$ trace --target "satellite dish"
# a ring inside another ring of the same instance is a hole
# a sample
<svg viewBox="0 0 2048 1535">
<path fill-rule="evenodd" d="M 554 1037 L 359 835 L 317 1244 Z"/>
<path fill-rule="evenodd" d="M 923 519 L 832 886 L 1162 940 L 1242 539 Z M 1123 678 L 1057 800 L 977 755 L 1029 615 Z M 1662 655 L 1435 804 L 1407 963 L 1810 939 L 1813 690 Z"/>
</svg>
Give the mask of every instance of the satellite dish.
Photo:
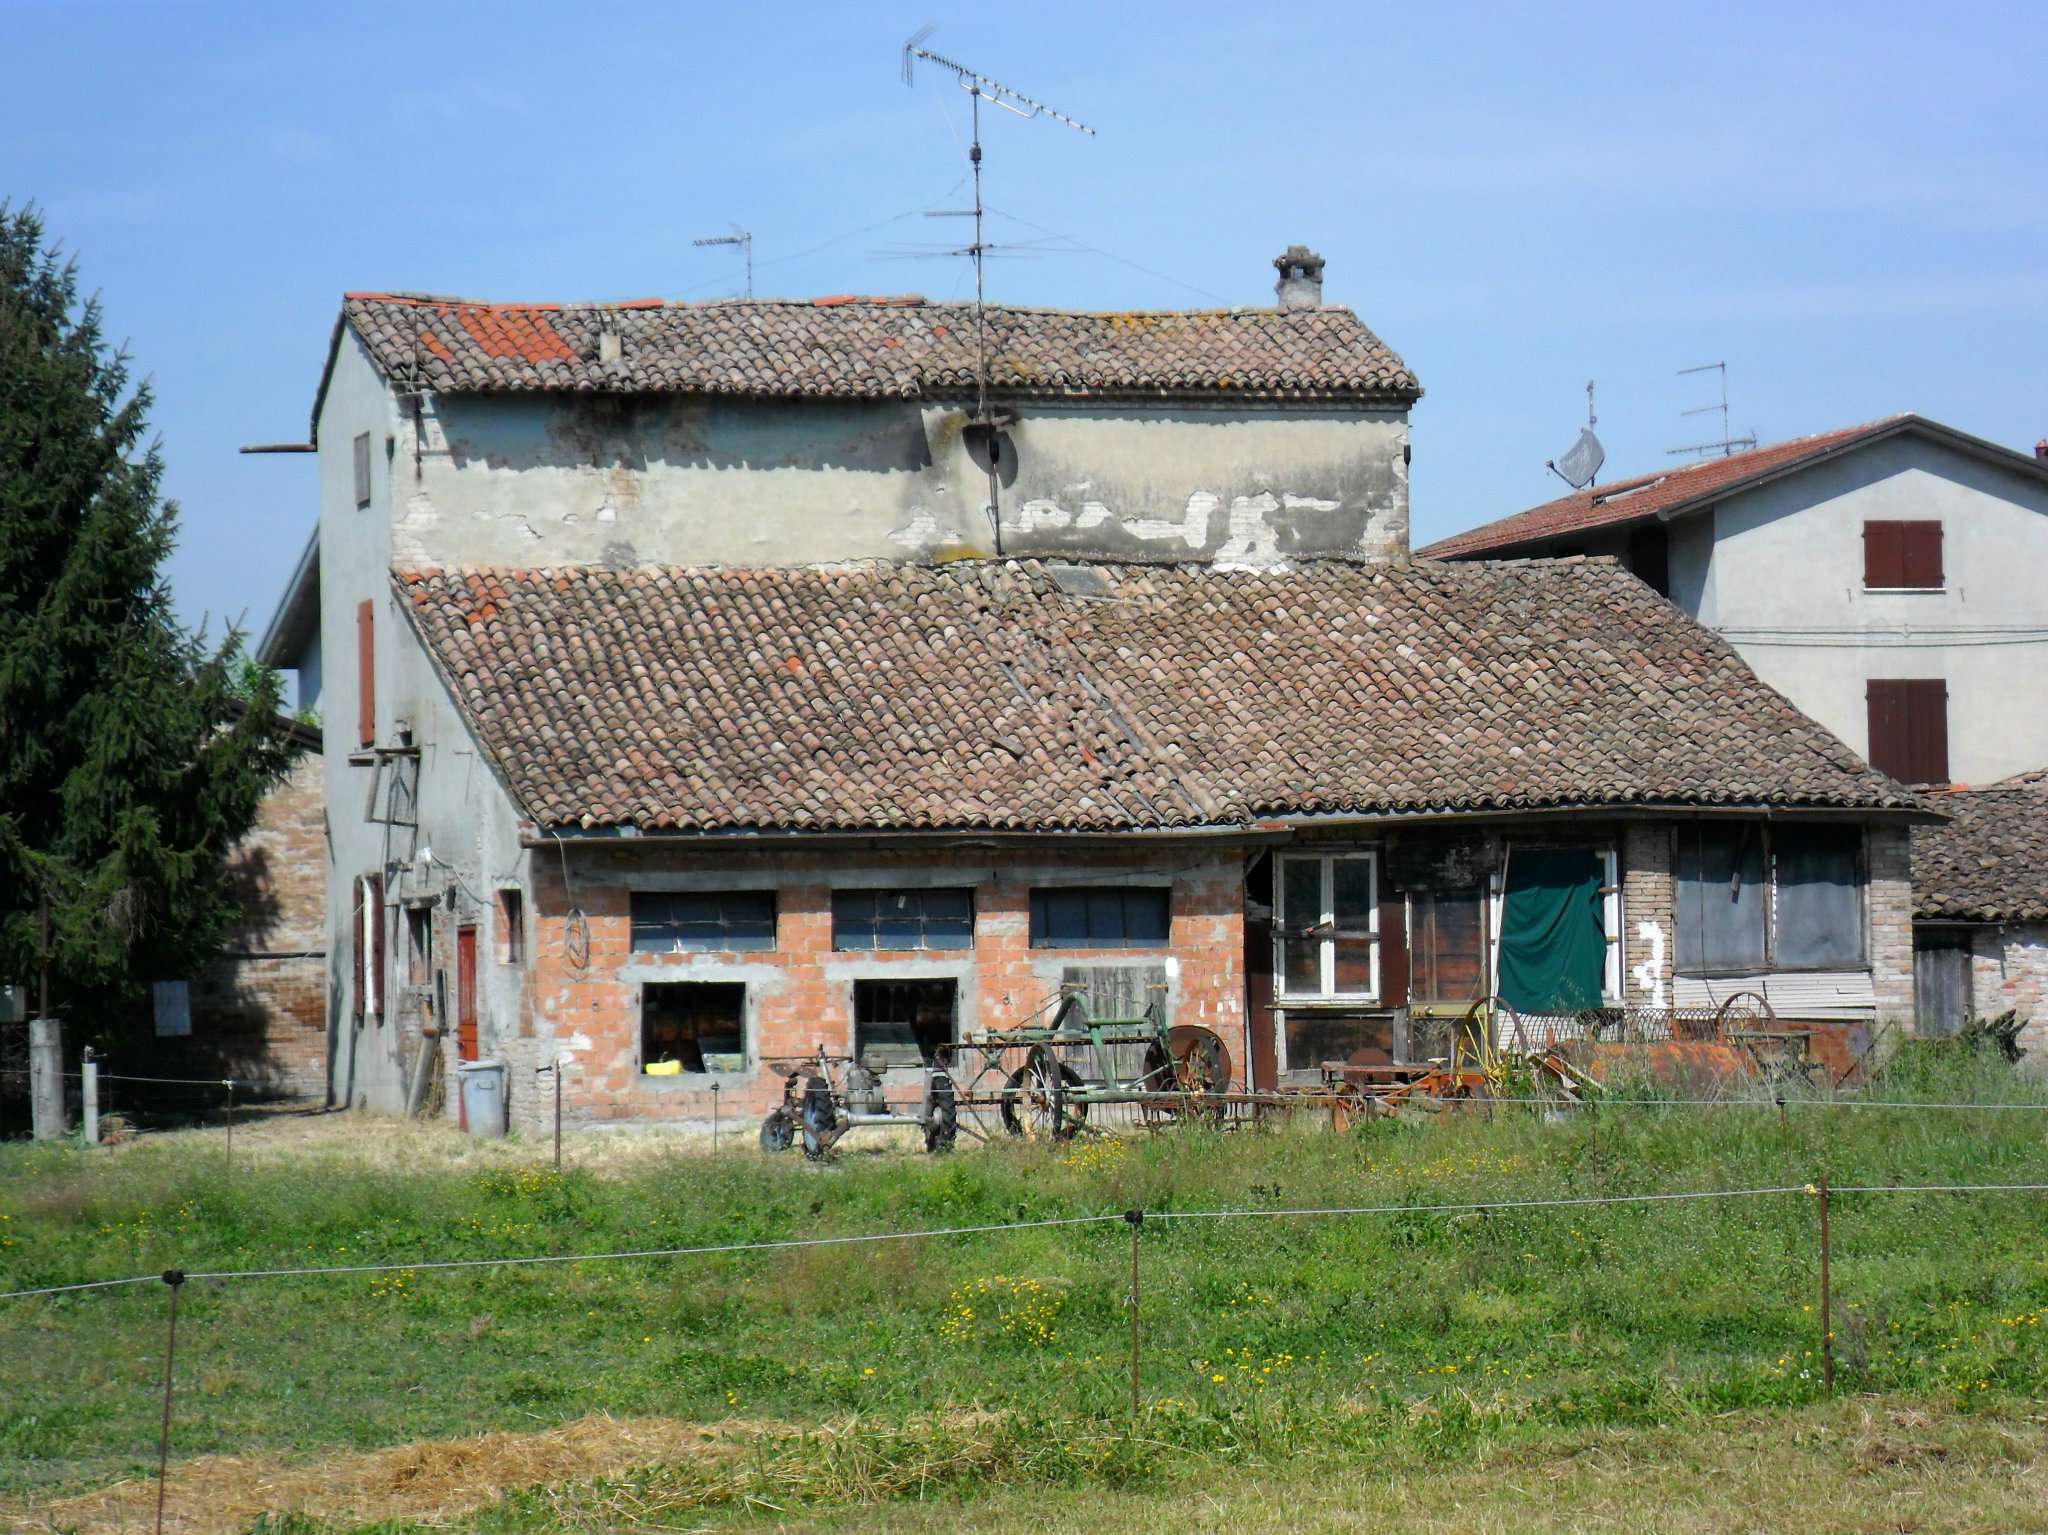
<svg viewBox="0 0 2048 1535">
<path fill-rule="evenodd" d="M 1592 482 L 1604 463 L 1604 449 L 1591 427 L 1582 428 L 1573 446 L 1557 460 L 1549 461 L 1547 466 L 1575 489 L 1582 489 Z"/>
</svg>

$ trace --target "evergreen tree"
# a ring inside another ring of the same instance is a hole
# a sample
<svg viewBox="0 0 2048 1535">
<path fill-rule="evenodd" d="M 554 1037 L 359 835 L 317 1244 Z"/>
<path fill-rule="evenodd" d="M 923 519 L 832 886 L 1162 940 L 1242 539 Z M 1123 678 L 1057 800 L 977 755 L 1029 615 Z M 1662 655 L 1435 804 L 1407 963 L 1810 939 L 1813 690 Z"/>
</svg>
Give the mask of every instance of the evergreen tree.
<svg viewBox="0 0 2048 1535">
<path fill-rule="evenodd" d="M 160 498 L 161 452 L 145 439 L 150 392 L 146 382 L 130 390 L 128 356 L 104 343 L 97 300 L 80 300 L 75 265 L 46 244 L 37 212 L 0 205 L 0 980 L 35 988 L 46 952 L 53 1008 L 97 1031 L 128 1012 L 150 981 L 193 976 L 216 948 L 236 912 L 224 881 L 224 861 L 290 758 L 273 720 L 280 695 L 275 673 L 246 677 L 232 632 L 216 647 L 177 624 L 160 567 L 175 543 L 177 508 Z"/>
</svg>

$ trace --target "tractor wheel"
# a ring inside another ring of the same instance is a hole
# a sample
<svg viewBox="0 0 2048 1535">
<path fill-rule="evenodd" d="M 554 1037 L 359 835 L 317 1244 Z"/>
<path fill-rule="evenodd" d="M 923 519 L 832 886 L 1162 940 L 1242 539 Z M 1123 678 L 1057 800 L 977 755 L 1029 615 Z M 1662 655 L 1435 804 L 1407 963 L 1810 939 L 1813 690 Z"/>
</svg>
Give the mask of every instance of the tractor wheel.
<svg viewBox="0 0 2048 1535">
<path fill-rule="evenodd" d="M 936 1072 L 931 1078 L 926 1115 L 923 1128 L 925 1147 L 929 1154 L 937 1155 L 951 1151 L 956 1143 L 958 1131 L 957 1093 L 951 1076 L 943 1072 Z"/>
<path fill-rule="evenodd" d="M 774 1153 L 786 1151 L 794 1144 L 796 1133 L 795 1119 L 786 1108 L 777 1108 L 764 1119 L 760 1131 L 760 1145 L 764 1152 Z"/>
<path fill-rule="evenodd" d="M 829 1086 L 823 1077 L 813 1076 L 807 1080 L 803 1093 L 801 1118 L 803 1151 L 806 1158 L 814 1161 L 823 1159 L 836 1139 L 837 1116 Z"/>
</svg>

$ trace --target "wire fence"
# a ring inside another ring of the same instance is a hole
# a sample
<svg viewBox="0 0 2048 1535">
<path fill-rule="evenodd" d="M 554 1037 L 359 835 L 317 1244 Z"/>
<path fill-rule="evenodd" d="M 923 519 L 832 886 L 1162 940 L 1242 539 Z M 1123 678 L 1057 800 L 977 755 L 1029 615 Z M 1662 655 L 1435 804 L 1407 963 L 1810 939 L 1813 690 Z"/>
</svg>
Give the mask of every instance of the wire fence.
<svg viewBox="0 0 2048 1535">
<path fill-rule="evenodd" d="M 2048 1195 L 2048 1182 L 1830 1185 L 1824 1174 L 1812 1183 L 1525 1198 L 1194 1210 L 1144 1209 L 957 1226 L 563 1254 L 507 1254 L 479 1257 L 234 1269 L 171 1268 L 158 1272 L 0 1291 L 0 1301 L 25 1301 L 163 1284 L 168 1293 L 156 1499 L 156 1529 L 162 1532 L 173 1421 L 179 1296 L 184 1285 L 197 1280 L 217 1284 L 283 1279 L 327 1279 L 374 1274 L 498 1270 L 551 1266 L 676 1260 L 1004 1235 L 1030 1231 L 1127 1225 L 1129 1232 L 1130 1409 L 1134 1431 L 1141 1410 L 1143 1230 L 1147 1224 L 1291 1220 L 1327 1220 L 1554 1211 L 1598 1207 L 1647 1209 L 1702 1202 L 1801 1198 L 1815 1201 L 1818 1268 L 1817 1350 L 1822 1362 L 1824 1389 L 1832 1396 L 1835 1382 L 1830 1212 L 1833 1201 L 1845 1197 L 1921 1196 L 1972 1197 Z"/>
</svg>

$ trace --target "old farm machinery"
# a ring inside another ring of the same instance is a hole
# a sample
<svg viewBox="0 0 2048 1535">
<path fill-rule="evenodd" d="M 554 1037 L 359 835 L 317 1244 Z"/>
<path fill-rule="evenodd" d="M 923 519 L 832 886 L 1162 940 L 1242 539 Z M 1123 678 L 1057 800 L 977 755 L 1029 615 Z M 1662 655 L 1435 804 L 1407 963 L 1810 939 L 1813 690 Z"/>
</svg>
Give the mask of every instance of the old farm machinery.
<svg viewBox="0 0 2048 1535">
<path fill-rule="evenodd" d="M 819 1158 L 850 1131 L 866 1127 L 916 1128 L 929 1152 L 949 1151 L 962 1130 L 987 1140 L 995 1129 L 1016 1139 L 1065 1140 L 1075 1135 L 1111 1106 L 1124 1106 L 1144 1125 L 1223 1119 L 1233 1065 L 1227 1048 L 1216 1032 L 1196 1025 L 1168 1025 L 1158 1001 L 1137 1016 L 1093 1018 L 1080 996 L 1063 994 L 1033 1017 L 1050 1020 L 973 1032 L 960 1041 L 940 1046 L 918 1071 L 918 1098 L 890 1102 L 882 1074 L 858 1058 L 825 1054 L 769 1063 L 784 1079 L 784 1100 L 762 1123 L 761 1145 L 774 1152 L 800 1143 L 808 1157 Z"/>
<path fill-rule="evenodd" d="M 1418 1012 L 1415 1024 L 1438 1026 L 1425 1059 L 1397 1061 L 1375 1051 L 1321 1063 L 1317 1081 L 1258 1091 L 1233 1090 L 1231 1053 L 1214 1030 L 1168 1023 L 1157 1000 L 1136 1016 L 1093 1017 L 1081 997 L 1063 993 L 1020 1024 L 978 1031 L 935 1048 L 915 1073 L 916 1097 L 888 1095 L 910 1072 L 889 1079 L 859 1058 L 826 1054 L 769 1063 L 785 1080 L 783 1101 L 763 1122 L 760 1144 L 772 1151 L 796 1146 L 818 1159 L 855 1128 L 888 1127 L 916 1130 L 930 1153 L 949 1151 L 963 1132 L 980 1139 L 1064 1141 L 1084 1131 L 1254 1122 L 1278 1115 L 1327 1112 L 1339 1126 L 1353 1117 L 1517 1103 L 1563 1111 L 1600 1097 L 1600 1079 L 1619 1069 L 1723 1091 L 1737 1081 L 1811 1082 L 1801 1029 L 1780 1025 L 1766 1000 L 1746 992 L 1711 1010 L 1588 1009 L 1569 1015 L 1524 1016 L 1499 996 L 1482 998 L 1434 1020 Z"/>
</svg>

